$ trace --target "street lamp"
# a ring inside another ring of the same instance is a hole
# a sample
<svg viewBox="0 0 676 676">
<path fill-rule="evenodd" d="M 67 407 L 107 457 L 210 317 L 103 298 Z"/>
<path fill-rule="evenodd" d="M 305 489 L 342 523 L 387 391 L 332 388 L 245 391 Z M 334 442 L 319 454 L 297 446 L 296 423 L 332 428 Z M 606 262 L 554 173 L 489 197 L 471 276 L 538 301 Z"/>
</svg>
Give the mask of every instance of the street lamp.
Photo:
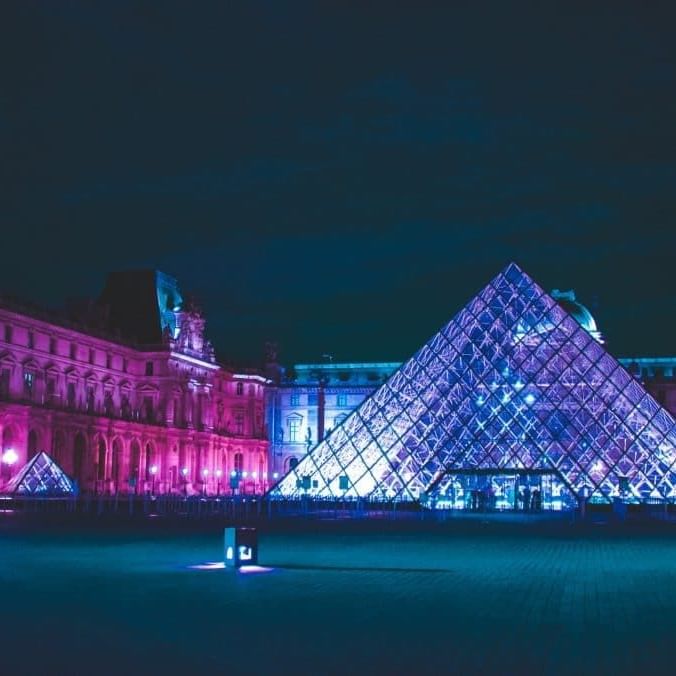
<svg viewBox="0 0 676 676">
<path fill-rule="evenodd" d="M 202 470 L 203 482 L 203 494 L 206 495 L 207 479 L 208 481 L 209 470 L 206 468 Z"/>
<path fill-rule="evenodd" d="M 18 460 L 18 455 L 15 450 L 10 448 L 5 451 L 2 456 L 3 475 L 8 479 L 11 477 L 12 467 Z"/>
<path fill-rule="evenodd" d="M 246 480 L 248 476 L 248 472 L 246 471 L 242 471 L 242 477 L 244 481 L 243 492 L 245 494 L 247 493 L 246 486 Z"/>
<path fill-rule="evenodd" d="M 181 473 L 183 477 L 184 485 L 184 492 L 187 497 L 187 485 L 188 481 L 187 480 L 188 473 L 188 469 L 189 468 L 185 467 L 181 469 Z"/>
<path fill-rule="evenodd" d="M 257 490 L 257 478 L 258 476 L 256 471 L 252 472 L 253 486 L 254 490 L 254 494 L 256 494 Z"/>
<path fill-rule="evenodd" d="M 150 475 L 151 473 L 152 481 L 151 493 L 154 497 L 155 491 L 155 480 L 158 469 L 157 465 L 152 465 L 149 469 Z"/>
<path fill-rule="evenodd" d="M 222 474 L 222 470 L 217 468 L 216 472 L 217 482 L 217 495 L 220 495 L 220 487 Z"/>
</svg>

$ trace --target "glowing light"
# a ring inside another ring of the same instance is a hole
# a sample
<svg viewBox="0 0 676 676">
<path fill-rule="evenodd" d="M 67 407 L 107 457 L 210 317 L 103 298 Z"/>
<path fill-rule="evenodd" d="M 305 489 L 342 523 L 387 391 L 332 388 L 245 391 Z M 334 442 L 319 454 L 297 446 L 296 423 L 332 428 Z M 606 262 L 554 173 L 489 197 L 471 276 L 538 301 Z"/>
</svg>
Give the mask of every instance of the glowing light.
<svg viewBox="0 0 676 676">
<path fill-rule="evenodd" d="M 273 474 L 273 478 L 276 479 L 279 477 L 279 473 L 278 472 L 274 472 Z"/>
<path fill-rule="evenodd" d="M 252 560 L 253 556 L 253 551 L 251 547 L 241 545 L 238 550 L 238 556 L 240 561 L 248 560 Z"/>
<path fill-rule="evenodd" d="M 263 479 L 267 479 L 268 475 L 267 472 L 264 472 L 263 475 Z"/>
<path fill-rule="evenodd" d="M 231 470 L 230 476 L 233 477 L 233 478 L 237 476 L 237 473 L 234 469 L 232 472 Z"/>
<path fill-rule="evenodd" d="M 273 568 L 265 567 L 256 565 L 248 564 L 249 565 L 239 566 L 238 572 L 245 574 L 254 574 L 267 573 L 273 571 Z"/>
<path fill-rule="evenodd" d="M 243 478 L 246 478 L 248 476 L 248 472 L 247 471 L 243 471 L 242 474 Z"/>
<path fill-rule="evenodd" d="M 257 478 L 257 472 L 254 471 L 252 474 L 252 478 L 255 479 Z"/>
<path fill-rule="evenodd" d="M 188 468 L 185 467 L 181 469 L 182 476 L 183 475 L 185 478 L 188 474 Z"/>
<path fill-rule="evenodd" d="M 205 478 L 206 477 L 209 475 L 209 470 L 205 468 L 205 469 L 202 470 L 202 474 Z"/>
<path fill-rule="evenodd" d="M 222 470 L 217 468 L 216 473 L 217 478 L 221 478 L 222 474 Z"/>
<path fill-rule="evenodd" d="M 485 400 L 483 396 L 479 396 L 476 400 L 477 405 L 481 406 L 482 405 L 485 403 Z"/>
<path fill-rule="evenodd" d="M 535 401 L 535 396 L 531 393 L 530 393 L 525 396 L 524 400 L 527 405 L 532 405 Z"/>
<path fill-rule="evenodd" d="M 152 465 L 149 469 L 150 474 L 153 475 L 157 474 L 158 469 L 156 465 Z"/>
<path fill-rule="evenodd" d="M 2 462 L 10 466 L 14 464 L 18 461 L 18 454 L 12 449 L 7 449 L 2 456 Z"/>
<path fill-rule="evenodd" d="M 521 390 L 524 386 L 524 385 L 520 380 L 516 380 L 518 381 L 514 384 L 514 388 L 518 391 Z"/>
</svg>

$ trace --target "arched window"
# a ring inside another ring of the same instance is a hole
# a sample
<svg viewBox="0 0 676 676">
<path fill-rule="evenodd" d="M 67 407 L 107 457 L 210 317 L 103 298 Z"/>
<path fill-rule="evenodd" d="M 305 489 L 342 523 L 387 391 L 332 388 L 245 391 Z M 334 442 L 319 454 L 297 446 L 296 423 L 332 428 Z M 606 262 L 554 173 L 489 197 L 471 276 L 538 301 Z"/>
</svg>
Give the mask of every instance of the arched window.
<svg viewBox="0 0 676 676">
<path fill-rule="evenodd" d="M 240 452 L 234 454 L 234 470 L 240 475 L 243 470 L 243 454 Z"/>
<path fill-rule="evenodd" d="M 13 445 L 14 435 L 12 429 L 9 427 L 5 427 L 2 436 L 2 446 L 0 455 L 4 456 L 7 451 L 14 450 Z M 13 463 L 1 461 L 0 466 L 1 477 L 3 482 L 8 481 L 12 475 L 12 467 Z"/>
<path fill-rule="evenodd" d="M 38 433 L 34 430 L 30 430 L 28 437 L 27 460 L 29 460 L 34 457 L 37 453 L 38 447 Z"/>
<path fill-rule="evenodd" d="M 73 457 L 72 461 L 73 475 L 74 478 L 81 486 L 84 478 L 83 476 L 86 452 L 86 441 L 84 436 L 82 433 L 78 432 L 75 437 L 73 447 Z"/>
<path fill-rule="evenodd" d="M 139 476 L 140 462 L 140 454 L 141 452 L 139 442 L 135 440 L 131 442 L 130 453 L 130 461 L 128 478 L 131 487 L 134 487 Z"/>
<path fill-rule="evenodd" d="M 64 433 L 58 429 L 54 434 L 53 439 L 53 444 L 52 455 L 54 460 L 61 466 L 64 462 L 64 447 L 65 449 Z"/>
<path fill-rule="evenodd" d="M 145 472 L 146 480 L 152 480 L 152 475 L 151 469 L 153 466 L 153 455 L 152 448 L 150 443 L 147 443 L 145 451 Z"/>
<path fill-rule="evenodd" d="M 106 480 L 106 445 L 105 440 L 101 437 L 98 442 L 97 469 L 97 480 L 102 481 Z"/>
<path fill-rule="evenodd" d="M 120 440 L 116 438 L 113 442 L 112 447 L 111 467 L 112 473 L 112 478 L 115 484 L 114 489 L 119 491 L 119 484 L 121 477 L 122 462 L 123 458 L 122 444 Z"/>
</svg>

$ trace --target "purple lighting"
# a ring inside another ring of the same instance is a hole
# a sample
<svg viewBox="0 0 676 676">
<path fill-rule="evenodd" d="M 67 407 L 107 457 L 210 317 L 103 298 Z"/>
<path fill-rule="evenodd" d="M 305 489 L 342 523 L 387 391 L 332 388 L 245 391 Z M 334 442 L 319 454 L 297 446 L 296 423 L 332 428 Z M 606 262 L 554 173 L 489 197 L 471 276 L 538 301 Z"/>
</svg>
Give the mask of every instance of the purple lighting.
<svg viewBox="0 0 676 676">
<path fill-rule="evenodd" d="M 386 496 L 404 501 L 417 501 L 421 495 L 450 495 L 454 505 L 461 507 L 468 491 L 495 490 L 485 484 L 488 476 L 501 491 L 514 477 L 528 473 L 552 496 L 560 478 L 574 498 L 584 497 L 609 503 L 615 496 L 637 500 L 646 495 L 667 500 L 676 494 L 676 426 L 672 418 L 576 318 L 517 266 L 511 263 L 416 353 L 291 470 L 271 492 L 272 497 L 351 497 Z M 518 486 L 512 488 L 511 509 L 518 501 Z M 525 391 L 526 384 L 537 384 L 537 389 Z M 620 483 L 619 475 L 629 478 Z"/>
</svg>

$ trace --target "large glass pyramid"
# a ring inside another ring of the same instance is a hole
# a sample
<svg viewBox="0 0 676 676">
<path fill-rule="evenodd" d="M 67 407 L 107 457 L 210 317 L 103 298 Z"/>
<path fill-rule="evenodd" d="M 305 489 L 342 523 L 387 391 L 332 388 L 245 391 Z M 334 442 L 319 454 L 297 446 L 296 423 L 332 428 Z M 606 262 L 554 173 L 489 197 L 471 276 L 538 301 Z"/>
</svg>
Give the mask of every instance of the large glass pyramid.
<svg viewBox="0 0 676 676">
<path fill-rule="evenodd" d="M 515 264 L 510 264 L 339 426 L 272 489 L 271 497 L 377 497 L 416 501 L 445 482 L 453 472 L 486 473 L 532 472 L 555 475 L 573 496 L 597 499 L 676 499 L 676 426 L 673 418 L 642 387 L 586 330 Z"/>
<path fill-rule="evenodd" d="M 10 481 L 4 491 L 5 493 L 12 494 L 49 497 L 75 494 L 75 486 L 73 482 L 53 460 L 44 452 L 40 452 L 29 461 Z"/>
</svg>

